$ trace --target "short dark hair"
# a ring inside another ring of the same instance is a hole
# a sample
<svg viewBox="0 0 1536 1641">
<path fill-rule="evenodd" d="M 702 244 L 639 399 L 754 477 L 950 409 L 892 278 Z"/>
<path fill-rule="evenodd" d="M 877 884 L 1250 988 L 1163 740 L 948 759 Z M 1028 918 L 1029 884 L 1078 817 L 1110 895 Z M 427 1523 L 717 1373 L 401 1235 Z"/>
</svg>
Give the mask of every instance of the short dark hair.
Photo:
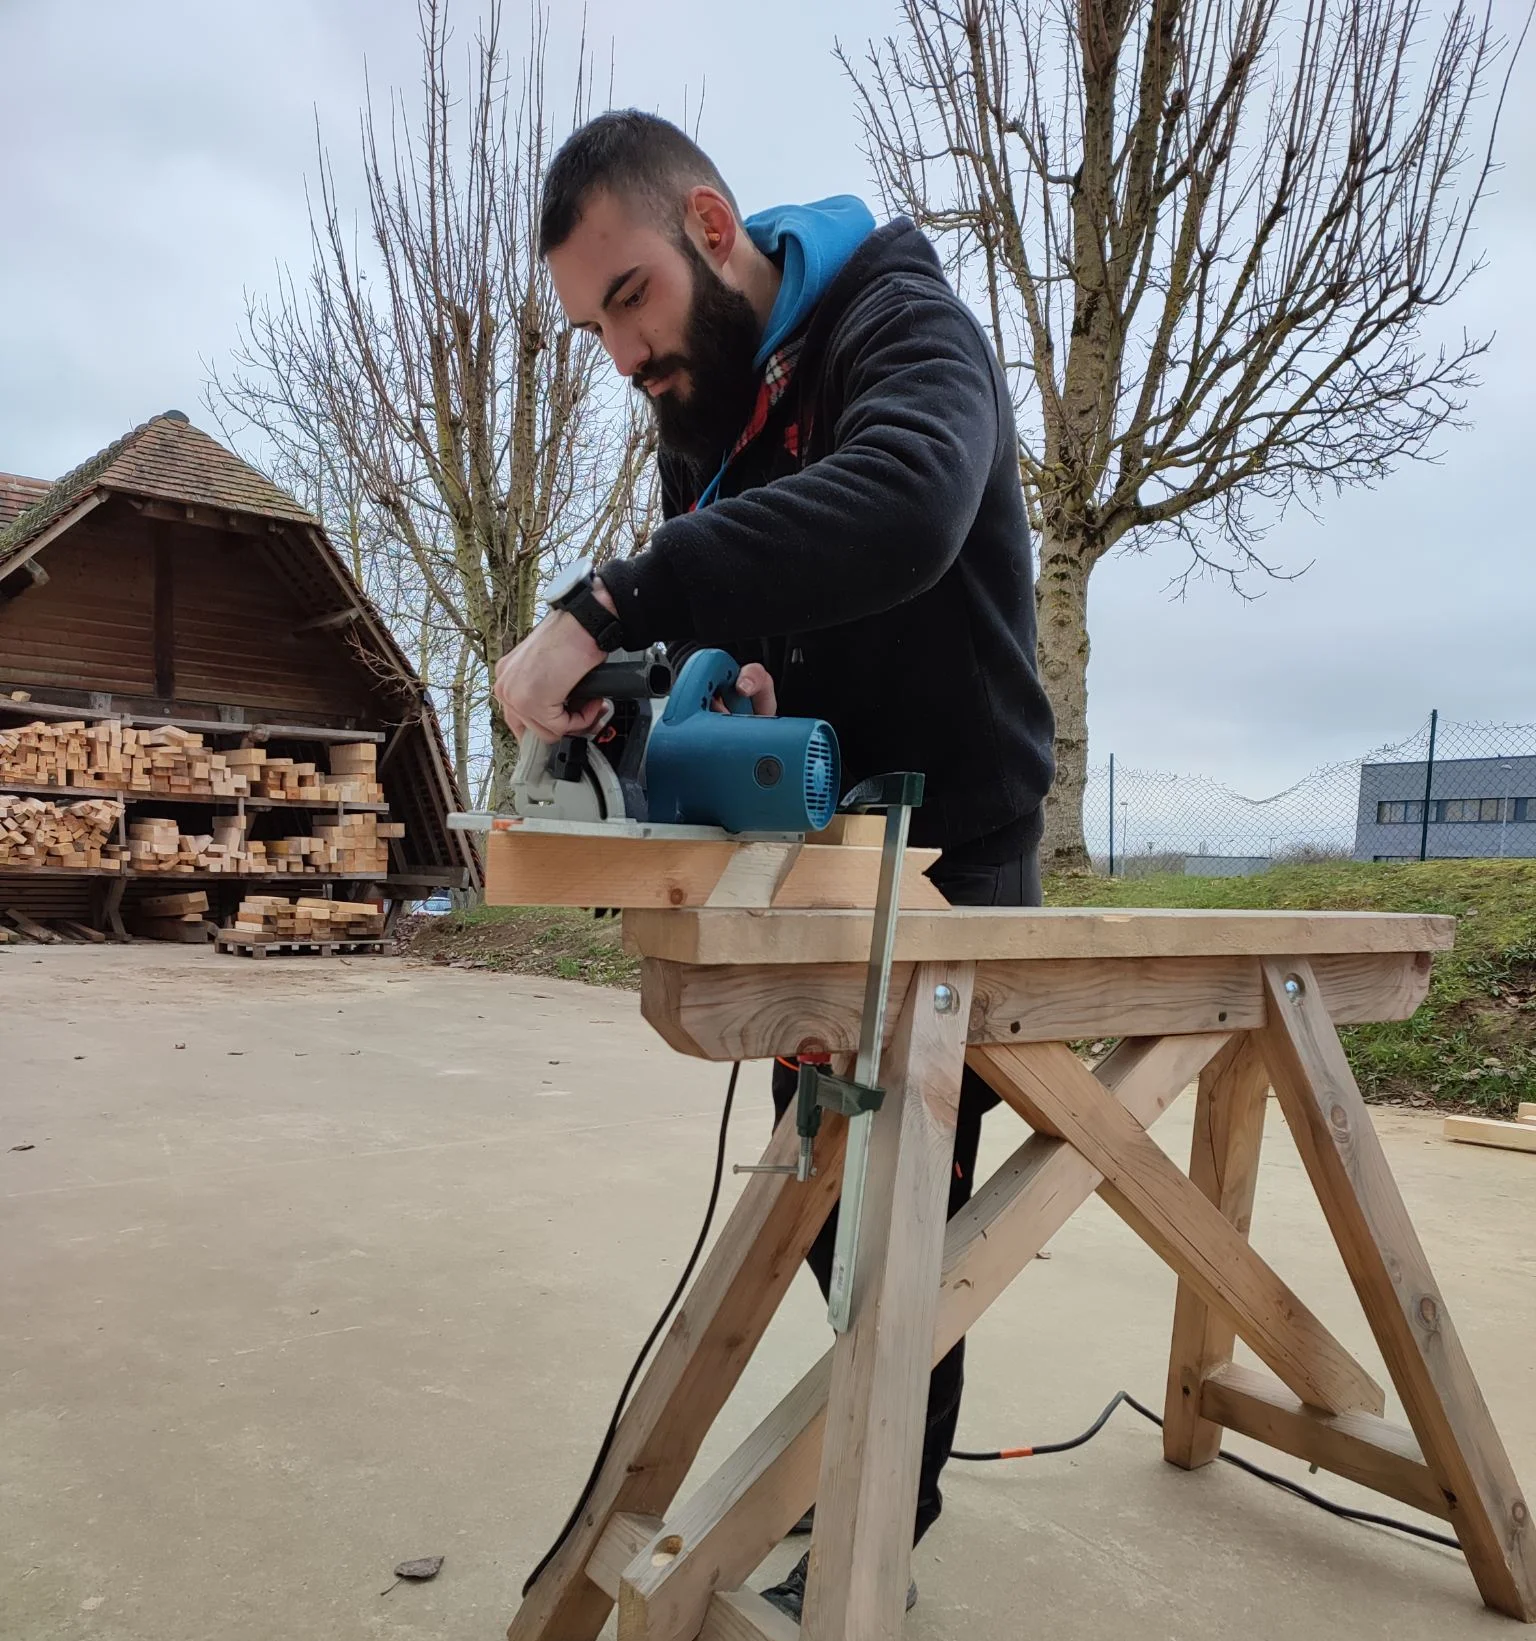
<svg viewBox="0 0 1536 1641">
<path fill-rule="evenodd" d="M 739 215 L 735 199 L 714 163 L 681 129 L 656 116 L 632 109 L 607 111 L 576 130 L 555 154 L 546 173 L 541 202 L 539 253 L 543 257 L 561 245 L 575 229 L 593 191 L 603 187 L 624 198 L 642 200 L 656 216 L 681 229 L 683 193 L 700 184 L 717 190 Z"/>
</svg>

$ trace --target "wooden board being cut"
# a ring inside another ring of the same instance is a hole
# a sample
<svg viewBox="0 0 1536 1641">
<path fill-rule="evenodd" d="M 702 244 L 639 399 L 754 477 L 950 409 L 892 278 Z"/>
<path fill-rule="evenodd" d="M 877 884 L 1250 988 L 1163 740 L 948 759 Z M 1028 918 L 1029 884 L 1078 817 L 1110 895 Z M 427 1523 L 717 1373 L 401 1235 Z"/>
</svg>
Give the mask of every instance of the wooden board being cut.
<svg viewBox="0 0 1536 1641">
<path fill-rule="evenodd" d="M 1444 1118 L 1444 1137 L 1450 1140 L 1499 1148 L 1536 1153 L 1536 1123 L 1524 1121 L 1511 1122 L 1467 1116 L 1452 1116 Z"/>
<path fill-rule="evenodd" d="M 878 883 L 881 849 L 864 845 L 590 836 L 515 830 L 493 831 L 487 839 L 485 900 L 488 905 L 674 909 L 707 906 L 851 909 L 873 907 Z M 923 873 L 937 858 L 937 850 L 907 850 L 900 903 L 906 909 L 938 909 L 947 903 Z"/>
<path fill-rule="evenodd" d="M 1449 949 L 1454 939 L 1454 918 L 1415 914 L 1174 910 L 1107 910 L 1087 908 L 951 908 L 902 916 L 896 928 L 897 961 L 1190 957 L 1276 957 L 1350 953 L 1427 952 Z M 625 946 L 636 955 L 695 965 L 857 963 L 868 960 L 871 917 L 859 911 L 790 911 L 777 904 L 772 910 L 638 910 L 625 914 Z"/>
</svg>

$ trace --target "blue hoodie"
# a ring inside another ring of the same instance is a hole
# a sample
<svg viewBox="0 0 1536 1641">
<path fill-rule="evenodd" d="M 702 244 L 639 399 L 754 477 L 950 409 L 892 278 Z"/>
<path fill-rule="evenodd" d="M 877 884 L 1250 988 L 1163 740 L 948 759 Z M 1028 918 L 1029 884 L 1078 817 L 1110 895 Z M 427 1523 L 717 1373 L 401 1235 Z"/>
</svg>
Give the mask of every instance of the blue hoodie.
<svg viewBox="0 0 1536 1641">
<path fill-rule="evenodd" d="M 783 263 L 780 288 L 753 365 L 760 370 L 776 349 L 803 325 L 855 251 L 875 229 L 875 219 L 862 200 L 846 194 L 803 205 L 784 205 L 746 217 L 743 225 L 760 252 Z M 700 495 L 697 506 L 706 506 L 714 497 L 728 464 L 728 460 Z"/>
</svg>

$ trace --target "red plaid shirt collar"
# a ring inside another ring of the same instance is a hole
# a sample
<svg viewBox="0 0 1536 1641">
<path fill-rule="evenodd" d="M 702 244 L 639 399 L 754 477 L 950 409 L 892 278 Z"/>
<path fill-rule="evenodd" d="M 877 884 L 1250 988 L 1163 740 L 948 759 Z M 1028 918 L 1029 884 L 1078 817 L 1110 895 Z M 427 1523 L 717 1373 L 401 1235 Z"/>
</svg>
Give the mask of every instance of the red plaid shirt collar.
<svg viewBox="0 0 1536 1641">
<path fill-rule="evenodd" d="M 752 414 L 721 466 L 719 473 L 706 489 L 703 496 L 692 503 L 689 512 L 696 511 L 702 500 L 712 497 L 727 469 L 735 459 L 763 430 L 770 414 L 791 384 L 804 339 L 800 336 L 787 340 L 768 358 Z M 800 431 L 793 425 L 785 430 L 785 447 L 798 456 Z"/>
<path fill-rule="evenodd" d="M 796 336 L 785 342 L 768 358 L 753 413 L 727 458 L 727 465 L 761 433 L 771 412 L 790 387 L 803 343 L 803 336 Z"/>
</svg>

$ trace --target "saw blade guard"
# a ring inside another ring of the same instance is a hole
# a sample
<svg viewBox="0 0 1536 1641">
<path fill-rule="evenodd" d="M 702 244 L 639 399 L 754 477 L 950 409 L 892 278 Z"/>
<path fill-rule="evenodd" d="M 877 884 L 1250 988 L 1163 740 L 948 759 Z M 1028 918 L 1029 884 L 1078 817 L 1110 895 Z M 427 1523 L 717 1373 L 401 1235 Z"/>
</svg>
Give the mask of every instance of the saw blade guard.
<svg viewBox="0 0 1536 1641">
<path fill-rule="evenodd" d="M 677 674 L 665 709 L 653 727 L 646 752 L 646 785 L 651 822 L 718 826 L 730 832 L 817 832 L 828 824 L 837 808 L 841 774 L 839 745 L 830 724 L 818 719 L 755 716 L 749 700 L 734 691 L 740 667 L 724 650 L 701 650 L 688 657 Z M 726 713 L 713 709 L 717 696 L 730 708 Z"/>
</svg>

